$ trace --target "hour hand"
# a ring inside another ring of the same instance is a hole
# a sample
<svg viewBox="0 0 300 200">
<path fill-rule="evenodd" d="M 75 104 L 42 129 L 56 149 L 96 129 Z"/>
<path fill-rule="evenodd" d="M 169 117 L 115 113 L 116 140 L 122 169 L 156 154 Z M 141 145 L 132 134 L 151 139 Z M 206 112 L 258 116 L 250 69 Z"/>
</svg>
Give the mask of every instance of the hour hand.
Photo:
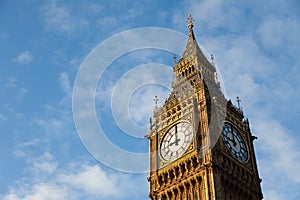
<svg viewBox="0 0 300 200">
<path fill-rule="evenodd" d="M 175 140 L 174 141 L 170 143 L 170 145 L 171 147 L 174 143 L 176 147 L 177 145 L 178 147 L 178 141 L 179 143 L 180 139 L 178 139 L 178 135 L 176 133 L 175 135 Z"/>
<path fill-rule="evenodd" d="M 171 146 L 176 143 L 174 142 L 172 142 L 168 145 Z"/>
<path fill-rule="evenodd" d="M 237 144 L 234 138 L 236 137 L 232 136 L 232 138 L 228 137 L 227 136 L 227 140 L 231 141 L 233 144 L 233 146 L 237 146 L 235 145 Z"/>
</svg>

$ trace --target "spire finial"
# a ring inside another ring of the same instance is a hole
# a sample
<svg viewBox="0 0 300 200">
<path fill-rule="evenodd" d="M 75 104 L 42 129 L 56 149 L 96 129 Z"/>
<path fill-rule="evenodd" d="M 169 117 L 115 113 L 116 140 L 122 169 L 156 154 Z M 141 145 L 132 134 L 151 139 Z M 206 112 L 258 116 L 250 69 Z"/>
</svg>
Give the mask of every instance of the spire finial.
<svg viewBox="0 0 300 200">
<path fill-rule="evenodd" d="M 211 63 L 214 64 L 214 57 L 212 53 L 211 56 Z"/>
<path fill-rule="evenodd" d="M 177 58 L 175 53 L 173 56 L 173 65 L 175 66 L 173 66 L 172 81 L 172 86 L 174 89 L 174 85 L 176 80 L 175 81 L 176 75 L 175 73 L 176 59 Z"/>
<path fill-rule="evenodd" d="M 238 102 L 238 107 L 241 111 L 241 100 L 237 95 L 236 100 L 237 104 Z"/>
<path fill-rule="evenodd" d="M 159 99 L 158 98 L 156 95 L 154 98 L 155 106 L 155 108 L 157 108 L 157 104 Z"/>
<path fill-rule="evenodd" d="M 175 53 L 173 56 L 173 61 L 174 64 L 175 66 L 176 62 L 177 57 Z"/>
<path fill-rule="evenodd" d="M 193 28 L 193 24 L 194 20 L 191 14 L 188 14 L 187 23 L 188 28 L 191 29 Z"/>
</svg>

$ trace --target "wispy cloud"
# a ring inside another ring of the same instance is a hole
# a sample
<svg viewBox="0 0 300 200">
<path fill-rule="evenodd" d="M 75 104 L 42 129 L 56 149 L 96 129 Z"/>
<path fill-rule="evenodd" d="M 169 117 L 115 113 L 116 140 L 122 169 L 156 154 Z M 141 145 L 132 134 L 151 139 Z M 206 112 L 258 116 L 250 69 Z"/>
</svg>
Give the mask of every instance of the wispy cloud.
<svg viewBox="0 0 300 200">
<path fill-rule="evenodd" d="M 104 10 L 104 8 L 101 4 L 97 3 L 89 3 L 87 6 L 89 11 L 96 14 L 99 13 Z"/>
<path fill-rule="evenodd" d="M 56 0 L 50 0 L 45 3 L 41 8 L 41 13 L 43 17 L 44 23 L 45 21 L 45 26 L 47 30 L 52 30 L 57 34 L 61 34 L 66 36 L 70 36 L 72 35 L 80 28 L 86 27 L 89 23 L 89 20 L 80 12 L 84 9 L 88 9 L 92 11 L 90 12 L 96 12 L 100 10 L 102 6 L 98 5 L 90 6 L 86 8 L 85 4 L 80 2 L 80 4 L 76 6 L 70 6 L 66 3 L 64 2 L 60 2 Z"/>
<path fill-rule="evenodd" d="M 72 91 L 72 86 L 71 86 L 68 74 L 65 72 L 63 72 L 59 74 L 59 82 L 62 89 L 67 95 L 68 96 L 70 96 Z"/>
<path fill-rule="evenodd" d="M 104 196 L 114 198 L 120 198 L 124 195 L 122 190 L 124 189 L 118 187 L 118 178 L 116 175 L 108 173 L 104 171 L 99 166 L 95 165 L 82 165 L 84 166 L 80 166 L 79 170 L 77 170 L 73 173 L 65 174 L 60 174 L 59 178 L 61 182 L 75 188 L 76 189 L 82 190 L 92 195 L 99 196 Z"/>
<path fill-rule="evenodd" d="M 258 115 L 257 119 L 254 119 L 255 125 L 255 130 L 260 136 L 262 140 L 260 142 L 260 148 L 264 153 L 264 158 L 269 162 L 264 162 L 264 164 L 267 164 L 281 171 L 280 173 L 285 173 L 286 177 L 293 181 L 293 182 L 300 183 L 300 173 L 295 173 L 300 167 L 300 149 L 295 142 L 294 138 L 297 138 L 297 136 L 293 136 L 277 121 L 273 119 L 269 119 L 269 123 L 265 123 L 266 119 L 261 119 Z M 268 169 L 270 167 L 264 166 Z"/>
<path fill-rule="evenodd" d="M 160 65 L 156 63 L 150 63 L 136 67 L 132 69 L 121 77 L 116 84 L 112 92 L 111 101 L 112 110 L 114 115 L 114 120 L 118 123 L 119 127 L 131 135 L 135 135 L 141 137 L 147 132 L 148 128 L 148 124 L 149 118 L 152 114 L 154 104 L 153 100 L 154 96 L 158 95 L 161 101 L 159 102 L 163 102 L 170 90 L 171 77 L 172 73 L 172 68 L 164 65 Z"/>
<path fill-rule="evenodd" d="M 20 89 L 17 97 L 20 99 L 24 97 L 28 92 L 28 89 L 27 89 L 23 87 L 21 88 Z"/>
<path fill-rule="evenodd" d="M 100 165 L 78 162 L 72 162 L 67 164 L 59 163 L 50 152 L 46 152 L 37 158 L 26 156 L 27 162 L 27 175 L 18 180 L 14 187 L 11 187 L 9 192 L 0 196 L 5 200 L 14 200 L 29 199 L 36 200 L 45 199 L 49 200 L 60 199 L 72 199 L 76 200 L 83 199 L 124 199 L 137 197 L 141 199 L 145 198 L 140 192 L 141 190 L 140 185 L 144 185 L 142 191 L 147 189 L 145 181 L 147 177 L 139 175 L 130 175 L 103 169 Z M 132 191 L 129 194 L 128 191 Z"/>
<path fill-rule="evenodd" d="M 4 115 L 0 113 L 0 122 L 6 120 L 7 119 Z"/>
<path fill-rule="evenodd" d="M 285 51 L 285 54 L 290 54 L 290 56 L 296 56 L 295 52 L 299 51 L 300 40 L 298 39 L 300 31 L 299 22 L 298 18 L 288 17 L 284 18 L 273 15 L 266 17 L 258 28 L 257 31 L 261 39 L 263 45 L 267 50 L 272 51 L 276 53 L 280 52 Z"/>
<path fill-rule="evenodd" d="M 56 0 L 50 0 L 52 1 L 48 1 L 42 8 L 42 10 L 46 24 L 47 28 L 56 30 L 61 31 L 65 33 L 69 34 L 71 30 L 72 30 L 74 25 L 69 11 L 65 6 L 61 5 L 58 4 Z"/>
<path fill-rule="evenodd" d="M 33 55 L 29 52 L 31 51 L 26 51 L 24 52 L 23 52 L 20 54 L 15 58 L 14 58 L 12 62 L 19 64 L 26 64 L 30 63 L 33 59 Z"/>
<path fill-rule="evenodd" d="M 5 88 L 16 88 L 17 84 L 17 78 L 13 77 L 10 77 L 6 83 L 4 85 Z"/>
</svg>

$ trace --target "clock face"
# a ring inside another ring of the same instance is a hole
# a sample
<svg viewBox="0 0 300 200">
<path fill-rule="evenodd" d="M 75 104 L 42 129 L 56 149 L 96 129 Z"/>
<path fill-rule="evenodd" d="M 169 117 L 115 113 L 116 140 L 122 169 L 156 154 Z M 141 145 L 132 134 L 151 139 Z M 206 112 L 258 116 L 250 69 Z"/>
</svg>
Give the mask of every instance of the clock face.
<svg viewBox="0 0 300 200">
<path fill-rule="evenodd" d="M 187 122 L 180 122 L 169 129 L 163 138 L 160 147 L 160 154 L 162 158 L 166 161 L 170 161 L 174 160 L 182 155 L 189 147 L 192 142 L 193 136 L 192 126 Z"/>
<path fill-rule="evenodd" d="M 244 141 L 242 138 L 242 137 L 234 127 L 230 124 L 225 122 L 223 128 L 222 132 L 223 140 L 231 154 L 237 159 L 241 162 L 246 162 L 246 161 L 248 158 L 248 154 L 246 146 Z"/>
</svg>

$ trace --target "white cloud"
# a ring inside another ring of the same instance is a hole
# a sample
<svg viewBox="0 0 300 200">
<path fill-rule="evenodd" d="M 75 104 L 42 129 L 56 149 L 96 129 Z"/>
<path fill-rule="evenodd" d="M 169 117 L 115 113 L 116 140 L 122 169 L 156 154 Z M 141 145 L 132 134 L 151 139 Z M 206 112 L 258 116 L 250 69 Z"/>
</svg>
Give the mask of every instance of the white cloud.
<svg viewBox="0 0 300 200">
<path fill-rule="evenodd" d="M 14 187 L 11 187 L 8 193 L 1 196 L 4 200 L 38 200 L 42 199 L 49 200 L 74 199 L 74 200 L 85 199 L 99 199 L 103 200 L 108 199 L 117 199 L 138 198 L 143 199 L 146 195 L 146 177 L 139 175 L 130 175 L 111 171 L 107 171 L 95 164 L 79 163 L 75 162 L 63 165 L 58 165 L 57 162 L 50 153 L 45 153 L 37 159 L 40 161 L 37 163 L 48 163 L 44 165 L 37 164 L 34 162 L 29 162 L 27 167 L 29 172 L 33 172 L 19 179 Z"/>
<path fill-rule="evenodd" d="M 7 82 L 4 86 L 6 88 L 16 88 L 17 84 L 17 79 L 14 77 L 10 77 Z"/>
<path fill-rule="evenodd" d="M 124 195 L 123 192 L 123 188 L 118 187 L 119 183 L 118 182 L 118 177 L 112 174 L 106 173 L 98 166 L 96 165 L 88 166 L 90 165 L 82 165 L 79 170 L 74 173 L 70 174 L 64 174 L 59 177 L 60 181 L 69 185 L 77 189 L 83 190 L 86 193 L 97 196 L 106 196 L 106 197 L 110 196 L 114 198 L 119 198 Z"/>
<path fill-rule="evenodd" d="M 15 194 L 11 194 L 1 197 L 2 199 L 7 200 L 20 200 L 20 198 Z"/>
<path fill-rule="evenodd" d="M 6 120 L 7 119 L 4 115 L 0 113 L 0 122 Z"/>
<path fill-rule="evenodd" d="M 293 53 L 291 54 L 292 56 L 295 52 L 299 52 L 299 47 L 300 43 L 298 38 L 299 38 L 300 29 L 299 24 L 299 20 L 296 18 L 283 18 L 279 16 L 268 16 L 262 22 L 260 26 L 257 31 L 261 38 L 261 40 L 264 46 L 269 50 L 276 51 L 274 52 L 281 51 L 286 51 L 283 53 Z"/>
<path fill-rule="evenodd" d="M 149 127 L 149 118 L 153 115 L 153 111 L 155 106 L 154 99 L 155 96 L 158 96 L 159 100 L 158 102 L 158 106 L 162 105 L 170 92 L 170 90 L 166 88 L 166 86 L 157 85 L 153 84 L 149 84 L 137 89 L 136 91 L 131 91 L 133 92 L 130 97 L 128 104 L 128 109 L 131 120 L 140 126 L 144 126 L 147 130 Z"/>
<path fill-rule="evenodd" d="M 33 166 L 32 165 L 32 170 L 35 172 L 50 173 L 50 174 L 54 172 L 57 168 L 58 164 L 57 162 L 53 161 L 53 155 L 48 152 L 46 152 L 41 156 L 37 158 L 35 158 L 31 161 Z"/>
<path fill-rule="evenodd" d="M 260 143 L 260 147 L 268 161 L 263 164 L 269 164 L 269 167 L 265 166 L 268 169 L 272 168 L 273 170 L 266 172 L 274 174 L 274 168 L 278 174 L 285 174 L 287 178 L 296 183 L 300 183 L 300 174 L 297 172 L 300 167 L 300 149 L 295 142 L 295 140 L 297 137 L 290 134 L 288 132 L 280 123 L 272 119 L 263 119 L 257 118 L 259 119 L 254 119 L 255 123 L 255 129 L 258 134 L 259 132 L 260 139 L 261 139 Z M 265 123 L 266 120 L 269 123 Z"/>
<path fill-rule="evenodd" d="M 37 183 L 30 186 L 29 185 L 21 186 L 20 187 L 20 188 L 15 189 L 11 189 L 9 194 L 3 197 L 4 200 L 56 200 L 69 199 L 75 196 L 75 195 L 70 194 L 69 191 L 64 188 L 57 186 L 45 183 Z"/>
<path fill-rule="evenodd" d="M 232 2 L 221 0 L 205 0 L 201 1 L 191 1 L 189 10 L 193 16 L 195 20 L 195 24 L 200 26 L 200 34 L 207 33 L 216 33 L 214 30 L 222 28 L 234 32 L 242 30 L 247 26 L 240 26 L 240 23 L 245 19 L 243 15 L 243 11 L 239 2 L 232 3 Z M 179 12 L 182 14 L 176 14 L 176 17 L 174 17 L 173 21 L 178 21 L 178 18 L 183 19 L 187 17 L 187 13 L 182 13 L 184 9 Z"/>
<path fill-rule="evenodd" d="M 264 193 L 264 199 L 279 200 L 285 199 L 284 196 L 281 195 L 278 191 L 274 190 L 265 190 Z"/>
<path fill-rule="evenodd" d="M 95 13 L 101 13 L 99 12 L 103 11 L 104 7 L 102 5 L 95 3 L 90 3 L 87 5 L 90 12 Z"/>
<path fill-rule="evenodd" d="M 72 86 L 71 88 L 69 77 L 67 73 L 65 72 L 63 72 L 59 74 L 59 79 L 60 85 L 64 92 L 66 92 L 67 95 L 70 96 L 72 91 Z"/>
<path fill-rule="evenodd" d="M 59 74 L 59 79 L 60 87 L 64 92 L 65 93 L 63 97 L 61 99 L 59 103 L 60 105 L 64 105 L 65 106 L 70 107 L 71 103 L 72 87 L 70 82 L 69 75 L 65 72 L 63 72 Z"/>
<path fill-rule="evenodd" d="M 30 63 L 33 59 L 33 55 L 29 52 L 31 51 L 26 51 L 24 52 L 23 52 L 17 56 L 17 57 L 13 59 L 13 62 L 19 64 L 26 64 Z"/>
<path fill-rule="evenodd" d="M 40 184 L 35 184 L 32 188 L 32 192 L 31 192 L 25 196 L 24 197 L 25 200 L 38 200 L 42 199 L 49 200 L 69 199 L 72 195 L 66 190 L 58 186 L 45 184 L 46 183 L 42 183 Z"/>
<path fill-rule="evenodd" d="M 1 199 L 15 200 L 24 199 L 30 200 L 43 199 L 55 200 L 68 199 L 89 199 L 93 200 L 97 199 L 106 200 L 134 198 L 143 199 L 146 195 L 147 186 L 146 175 L 136 178 L 135 175 L 125 174 L 109 170 L 105 170 L 101 167 L 95 164 L 89 164 L 85 162 L 66 162 L 61 157 L 57 158 L 48 151 L 50 147 L 55 141 L 50 142 L 48 141 L 58 136 L 61 137 L 61 132 L 65 133 L 71 131 L 66 131 L 65 124 L 67 120 L 63 120 L 59 117 L 66 115 L 63 111 L 59 110 L 46 104 L 46 109 L 47 115 L 58 114 L 59 120 L 54 116 L 49 119 L 45 119 L 38 116 L 34 117 L 31 123 L 40 128 L 37 132 L 37 138 L 27 141 L 19 143 L 15 149 L 14 155 L 21 159 L 25 160 L 25 164 L 23 176 L 16 180 L 15 184 L 11 184 L 9 192 L 0 196 Z M 59 140 L 59 149 L 64 146 L 65 141 Z M 58 149 L 55 149 L 55 155 L 61 156 Z M 58 126 L 56 122 L 58 120 Z M 44 151 L 44 153 L 39 152 Z"/>
<path fill-rule="evenodd" d="M 118 127 L 128 134 L 138 137 L 143 138 L 145 134 L 148 130 L 148 123 L 149 118 L 152 114 L 151 112 L 154 104 L 153 100 L 154 96 L 158 95 L 162 103 L 169 92 L 171 79 L 172 75 L 172 70 L 170 67 L 163 65 L 154 63 L 150 63 L 133 68 L 122 76 L 118 81 L 114 88 L 112 92 L 111 101 L 111 106 L 115 122 L 117 123 Z M 144 123 L 141 124 L 142 120 Z"/>
<path fill-rule="evenodd" d="M 21 87 L 17 96 L 20 100 L 22 98 L 27 94 L 28 90 L 28 89 L 22 87 L 22 89 Z"/>
<path fill-rule="evenodd" d="M 119 21 L 116 17 L 108 16 L 97 20 L 97 22 L 100 27 L 107 26 L 109 25 L 111 27 L 117 27 Z"/>
<path fill-rule="evenodd" d="M 74 29 L 75 30 L 79 27 L 84 27 L 88 25 L 88 21 L 83 18 L 80 14 L 81 13 L 74 14 L 72 9 L 70 9 L 67 5 L 57 1 L 58 0 L 50 0 L 41 8 L 42 14 L 44 18 L 45 22 L 46 29 L 55 31 L 55 33 L 64 34 L 68 36 L 74 33 Z M 84 9 L 81 7 L 77 8 L 80 9 Z"/>
<path fill-rule="evenodd" d="M 73 57 L 75 58 L 73 58 L 68 62 L 77 69 L 78 69 L 78 68 L 82 62 L 83 60 L 83 58 Z"/>
<path fill-rule="evenodd" d="M 56 134 L 60 133 L 64 130 L 65 124 L 63 120 L 62 119 L 52 118 L 45 119 L 37 117 L 36 117 L 32 119 L 32 123 L 33 123 L 38 127 L 43 128 L 41 129 L 45 132 L 44 133 L 52 134 L 52 136 L 55 132 Z"/>
<path fill-rule="evenodd" d="M 73 28 L 74 24 L 73 26 L 72 18 L 69 11 L 65 6 L 61 5 L 58 4 L 56 0 L 50 0 L 52 1 L 48 1 L 47 3 L 42 9 L 43 14 L 45 18 L 46 24 L 48 28 L 61 31 L 69 34 Z"/>
<path fill-rule="evenodd" d="M 39 145 L 42 144 L 42 140 L 37 138 L 33 138 L 35 139 L 32 139 L 28 141 L 24 141 L 20 143 L 18 143 L 17 148 L 14 148 L 13 153 L 13 155 L 19 158 L 25 158 L 30 155 L 29 154 L 27 151 L 28 148 L 34 147 Z"/>
</svg>

